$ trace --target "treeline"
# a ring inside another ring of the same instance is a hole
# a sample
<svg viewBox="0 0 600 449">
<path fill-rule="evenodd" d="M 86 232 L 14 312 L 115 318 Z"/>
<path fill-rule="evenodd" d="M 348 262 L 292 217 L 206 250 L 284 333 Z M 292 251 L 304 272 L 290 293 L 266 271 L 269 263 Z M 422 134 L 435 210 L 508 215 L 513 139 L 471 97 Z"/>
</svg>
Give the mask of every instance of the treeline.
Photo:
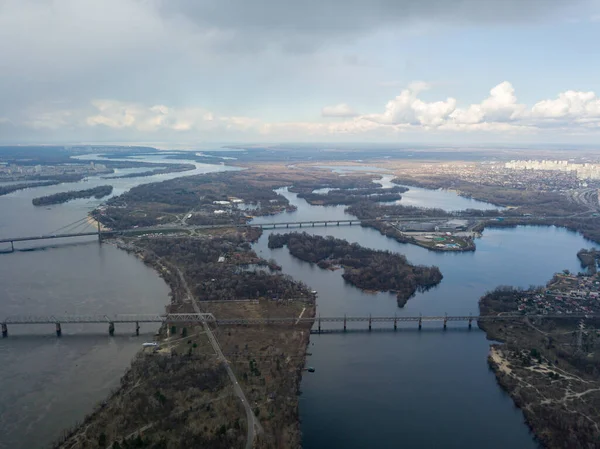
<svg viewBox="0 0 600 449">
<path fill-rule="evenodd" d="M 309 203 L 313 205 L 350 205 L 365 201 L 384 202 L 398 201 L 403 197 L 399 194 L 409 190 L 400 186 L 389 189 L 375 188 L 365 188 L 344 190 L 338 189 L 331 190 L 326 193 L 299 193 L 298 197 L 305 199 Z"/>
<path fill-rule="evenodd" d="M 522 288 L 503 285 L 495 288 L 494 290 L 486 292 L 484 296 L 480 298 L 479 303 L 480 315 L 491 315 L 503 312 L 516 312 L 518 304 L 517 301 L 525 292 Z"/>
<path fill-rule="evenodd" d="M 5 186 L 0 186 L 0 196 L 6 195 L 11 193 L 17 191 L 30 188 L 51 186 L 61 183 L 61 181 L 55 180 L 49 180 L 51 181 L 33 182 L 29 182 L 16 184 Z"/>
<path fill-rule="evenodd" d="M 105 177 L 102 179 L 120 179 L 131 178 L 146 177 L 156 175 L 172 173 L 188 171 L 192 170 L 196 167 L 192 164 L 169 164 L 168 167 L 159 168 L 142 172 L 136 173 L 131 173 L 123 175 L 111 176 Z"/>
<path fill-rule="evenodd" d="M 105 185 L 89 189 L 74 191 L 62 192 L 46 196 L 35 198 L 32 201 L 33 205 L 38 206 L 42 206 L 65 203 L 66 202 L 75 199 L 89 198 L 93 197 L 99 199 L 112 194 L 113 186 L 109 185 Z"/>
<path fill-rule="evenodd" d="M 305 284 L 296 281 L 290 276 L 263 270 L 248 270 L 251 265 L 266 267 L 276 270 L 279 268 L 275 263 L 259 258 L 246 240 L 254 236 L 245 237 L 239 234 L 207 239 L 179 238 L 147 238 L 138 240 L 135 245 L 148 250 L 146 261 L 151 263 L 153 257 L 163 258 L 181 269 L 195 297 L 201 300 L 219 300 L 261 298 L 289 299 L 310 296 L 310 290 Z M 220 256 L 225 258 L 225 262 L 218 262 Z"/>
<path fill-rule="evenodd" d="M 438 267 L 416 266 L 410 264 L 405 256 L 387 251 L 380 251 L 372 250 L 344 240 L 301 233 L 290 233 L 286 234 L 270 234 L 269 239 L 269 248 L 280 248 L 286 245 L 293 256 L 305 261 L 318 264 L 322 268 L 329 268 L 339 266 L 344 268 L 343 278 L 356 287 L 367 290 L 390 291 L 396 293 L 399 306 L 403 306 L 410 297 L 417 291 L 425 290 L 438 284 L 443 277 Z"/>
</svg>

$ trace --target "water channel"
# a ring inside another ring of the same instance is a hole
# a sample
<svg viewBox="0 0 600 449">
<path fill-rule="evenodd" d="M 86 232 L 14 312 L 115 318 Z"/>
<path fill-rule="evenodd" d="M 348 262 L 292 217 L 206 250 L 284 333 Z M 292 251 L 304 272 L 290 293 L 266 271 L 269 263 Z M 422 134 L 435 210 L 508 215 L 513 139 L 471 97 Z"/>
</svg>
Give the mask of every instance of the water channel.
<svg viewBox="0 0 600 449">
<path fill-rule="evenodd" d="M 441 447 L 536 448 L 520 413 L 498 387 L 486 361 L 489 344 L 482 332 L 459 324 L 444 332 L 432 325 L 419 332 L 411 327 L 392 332 L 355 333 L 312 336 L 308 362 L 317 372 L 303 376 L 300 406 L 305 448 L 312 449 L 337 447 L 352 448 Z M 393 294 L 367 294 L 343 282 L 340 271 L 328 271 L 292 258 L 286 249 L 268 250 L 267 234 L 284 230 L 266 231 L 254 248 L 263 258 L 273 258 L 290 274 L 318 291 L 318 313 L 325 315 L 477 314 L 477 300 L 485 291 L 502 284 L 525 286 L 545 283 L 554 272 L 564 269 L 579 270 L 575 251 L 591 244 L 578 234 L 552 227 L 523 227 L 505 230 L 485 230 L 475 253 L 445 254 L 395 242 L 370 229 L 358 227 L 308 228 L 307 232 L 339 237 L 376 249 L 387 249 L 405 254 L 412 263 L 440 266 L 444 278 L 439 287 L 411 298 L 403 309 L 398 308 Z M 141 338 L 131 337 L 133 329 L 117 328 L 117 336 L 111 340 L 103 327 L 81 329 L 64 325 L 62 340 L 52 336 L 53 329 L 11 329 L 11 337 L 0 341 L 0 370 L 3 387 L 0 391 L 0 447 L 42 448 L 86 413 L 114 387 L 144 338 L 149 338 L 156 328 L 143 326 Z M 1 315 L 59 313 L 162 312 L 168 300 L 167 286 L 156 274 L 135 258 L 111 246 L 88 241 L 44 250 L 0 255 Z M 149 177 L 106 180 L 91 178 L 87 182 L 31 189 L 0 197 L 0 236 L 44 233 L 85 216 L 99 202 L 79 200 L 48 208 L 33 208 L 31 198 L 56 192 L 112 184 L 117 195 L 137 184 L 183 176 L 179 173 Z M 327 207 L 311 206 L 283 188 L 280 192 L 298 207 L 298 211 L 255 220 L 261 222 L 348 218 L 343 206 Z M 414 189 L 403 196 L 414 205 L 455 210 L 478 206 L 452 193 Z M 193 174 L 229 169 L 222 165 L 197 164 Z M 160 156 L 143 160 L 162 162 Z"/>
</svg>

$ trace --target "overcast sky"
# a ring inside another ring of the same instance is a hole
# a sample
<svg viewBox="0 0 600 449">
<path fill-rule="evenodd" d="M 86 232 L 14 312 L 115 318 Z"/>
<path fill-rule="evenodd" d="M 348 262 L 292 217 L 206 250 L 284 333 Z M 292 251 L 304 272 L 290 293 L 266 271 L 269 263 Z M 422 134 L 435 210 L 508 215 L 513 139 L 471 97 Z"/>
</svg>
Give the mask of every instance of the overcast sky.
<svg viewBox="0 0 600 449">
<path fill-rule="evenodd" d="M 186 143 L 213 142 L 450 142 L 537 142 L 598 143 L 600 131 L 600 0 L 77 0 L 0 0 L 0 143 L 145 142 Z"/>
</svg>

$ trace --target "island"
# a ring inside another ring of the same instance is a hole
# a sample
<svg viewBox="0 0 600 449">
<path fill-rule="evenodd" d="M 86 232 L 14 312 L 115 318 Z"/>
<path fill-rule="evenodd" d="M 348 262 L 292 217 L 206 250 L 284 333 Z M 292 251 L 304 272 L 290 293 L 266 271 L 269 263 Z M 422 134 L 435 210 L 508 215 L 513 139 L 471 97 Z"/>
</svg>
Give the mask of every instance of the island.
<svg viewBox="0 0 600 449">
<path fill-rule="evenodd" d="M 108 185 L 104 185 L 93 188 L 75 191 L 62 192 L 32 199 L 32 204 L 35 206 L 45 206 L 59 204 L 76 199 L 92 198 L 100 199 L 111 194 L 114 186 Z"/>
<path fill-rule="evenodd" d="M 418 291 L 424 291 L 440 283 L 443 277 L 438 267 L 417 266 L 411 265 L 403 255 L 386 251 L 381 251 L 364 248 L 356 243 L 352 244 L 345 240 L 302 233 L 289 233 L 285 234 L 270 234 L 268 244 L 269 248 L 282 248 L 285 244 L 292 255 L 304 261 L 317 264 L 320 268 L 327 269 L 343 268 L 344 272 L 342 276 L 345 281 L 361 289 L 369 291 L 388 291 L 396 294 L 398 306 L 403 307 L 407 301 L 411 297 Z"/>
</svg>

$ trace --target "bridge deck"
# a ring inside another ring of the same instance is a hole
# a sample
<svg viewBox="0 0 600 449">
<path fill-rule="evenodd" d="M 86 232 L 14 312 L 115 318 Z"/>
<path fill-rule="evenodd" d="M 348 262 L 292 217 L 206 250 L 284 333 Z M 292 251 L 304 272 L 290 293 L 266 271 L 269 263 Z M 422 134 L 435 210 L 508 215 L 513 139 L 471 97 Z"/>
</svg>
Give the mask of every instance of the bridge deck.
<svg viewBox="0 0 600 449">
<path fill-rule="evenodd" d="M 81 324 L 90 323 L 150 323 L 179 322 L 183 323 L 206 322 L 212 322 L 219 325 L 257 325 L 306 323 L 319 322 L 323 323 L 338 322 L 369 322 L 373 323 L 382 322 L 426 322 L 487 321 L 533 319 L 581 319 L 600 318 L 600 314 L 576 315 L 520 315 L 482 316 L 476 315 L 448 316 L 444 315 L 436 316 L 350 316 L 316 317 L 312 318 L 304 317 L 242 318 L 216 318 L 213 314 L 207 313 L 198 314 L 193 313 L 185 314 L 128 314 L 106 315 L 64 315 L 26 316 L 8 316 L 0 320 L 2 324 L 24 325 L 35 324 L 48 324 L 59 323 L 64 324 L 77 323 Z"/>
<path fill-rule="evenodd" d="M 445 221 L 458 218 L 476 220 L 483 220 L 497 218 L 495 217 L 476 217 L 456 215 L 443 217 L 403 216 L 369 219 L 314 220 L 308 221 L 272 222 L 240 224 L 225 224 L 209 225 L 162 227 L 153 227 L 119 230 L 85 232 L 41 235 L 35 236 L 7 237 L 0 239 L 0 244 L 4 243 L 69 238 L 88 236 L 109 236 L 144 233 L 161 232 L 194 231 L 192 230 L 239 227 L 240 228 L 251 226 L 265 229 L 286 227 L 312 227 L 334 225 L 350 225 L 373 222 L 423 221 Z M 522 220 L 544 219 L 549 220 L 570 217 L 560 217 L 548 216 L 546 217 L 513 217 Z M 595 217 L 577 217 L 580 219 L 589 219 Z"/>
</svg>

